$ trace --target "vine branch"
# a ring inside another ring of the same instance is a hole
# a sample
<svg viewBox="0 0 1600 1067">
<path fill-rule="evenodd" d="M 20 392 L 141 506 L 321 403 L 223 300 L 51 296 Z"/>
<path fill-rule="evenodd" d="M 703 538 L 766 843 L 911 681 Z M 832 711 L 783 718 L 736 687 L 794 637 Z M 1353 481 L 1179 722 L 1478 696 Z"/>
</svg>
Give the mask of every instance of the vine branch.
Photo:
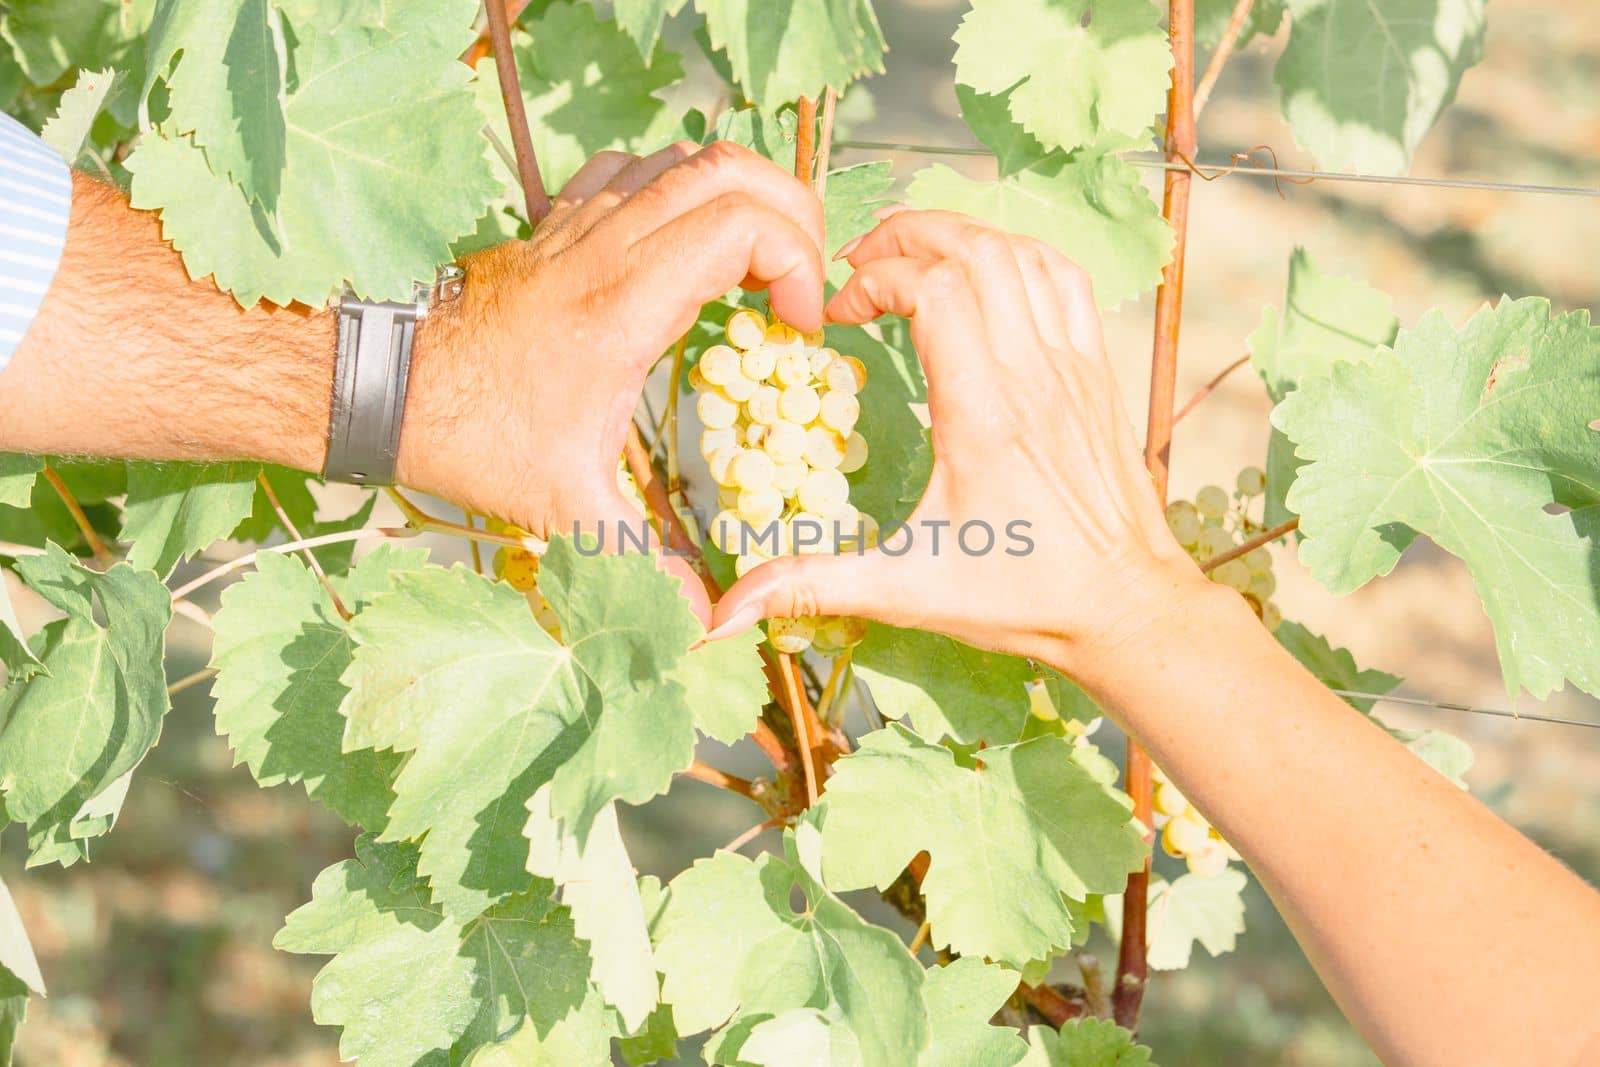
<svg viewBox="0 0 1600 1067">
<path fill-rule="evenodd" d="M 1174 231 L 1174 254 L 1163 272 L 1156 305 L 1145 458 L 1160 501 L 1166 501 L 1182 303 L 1191 174 L 1187 169 L 1172 169 L 1164 174 L 1163 215 Z M 1164 145 L 1168 161 L 1194 157 L 1198 151 L 1194 109 L 1194 0 L 1168 0 L 1168 35 L 1174 62 L 1168 95 Z M 1137 1021 L 1148 974 L 1148 953 L 1146 923 L 1150 861 L 1148 852 L 1141 868 L 1129 876 L 1125 894 L 1116 983 L 1111 996 L 1116 1023 L 1132 1030 Z M 1152 825 L 1152 764 L 1146 751 L 1130 738 L 1125 765 L 1125 788 L 1134 801 L 1134 815 L 1146 828 Z"/>
<path fill-rule="evenodd" d="M 303 558 L 330 598 L 338 614 L 345 620 L 352 619 L 352 615 L 330 582 L 328 577 L 314 553 L 307 549 L 300 552 Z M 290 536 L 291 541 L 303 540 L 302 536 L 289 516 L 271 485 L 264 470 L 258 474 L 257 481 L 275 514 Z"/>
<path fill-rule="evenodd" d="M 754 800 L 758 800 L 756 785 L 752 781 L 730 774 L 697 759 L 691 763 L 689 768 L 682 772 L 686 776 Z"/>
<path fill-rule="evenodd" d="M 1180 422 L 1214 391 L 1221 383 L 1235 371 L 1249 363 L 1250 357 L 1248 354 L 1240 357 L 1228 365 L 1194 393 L 1176 413 L 1173 418 L 1173 424 Z"/>
<path fill-rule="evenodd" d="M 1204 108 L 1221 73 L 1232 53 L 1240 33 L 1253 5 L 1253 0 L 1237 0 L 1226 29 L 1194 93 L 1193 111 L 1196 118 Z"/>
<path fill-rule="evenodd" d="M 41 474 L 60 498 L 102 570 L 109 568 L 115 561 L 115 557 L 100 537 L 80 505 L 59 475 L 51 466 L 45 466 Z"/>
<path fill-rule="evenodd" d="M 1029 985 L 1025 983 L 1018 986 L 1017 994 L 1049 1022 L 1052 1027 L 1059 1028 L 1069 1020 L 1083 1016 L 1086 1010 L 1085 1003 L 1070 998 L 1049 984 Z"/>
<path fill-rule="evenodd" d="M 839 94 L 831 87 L 825 89 L 821 109 L 820 130 L 816 152 L 815 174 L 813 184 L 818 200 L 825 200 L 825 195 L 832 145 L 836 106 Z"/>
<path fill-rule="evenodd" d="M 794 173 L 795 177 L 808 185 L 812 184 L 816 145 L 817 107 L 814 98 L 803 96 L 797 102 L 797 137 Z"/>
<path fill-rule="evenodd" d="M 1209 572 L 1225 563 L 1238 558 L 1257 548 L 1277 540 L 1298 529 L 1300 519 L 1295 517 L 1245 540 L 1232 548 L 1213 557 L 1201 565 L 1202 572 Z"/>
<path fill-rule="evenodd" d="M 508 12 L 499 0 L 486 0 L 488 26 L 499 84 L 506 111 L 529 223 L 535 227 L 549 214 L 551 203 L 536 156 L 521 90 L 515 56 L 511 44 Z"/>
</svg>

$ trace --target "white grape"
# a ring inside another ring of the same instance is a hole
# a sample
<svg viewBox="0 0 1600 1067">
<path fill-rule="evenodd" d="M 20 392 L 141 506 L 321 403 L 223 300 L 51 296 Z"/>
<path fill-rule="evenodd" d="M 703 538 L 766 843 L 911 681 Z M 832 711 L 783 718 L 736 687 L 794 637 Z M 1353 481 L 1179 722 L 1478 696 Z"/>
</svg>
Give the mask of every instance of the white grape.
<svg viewBox="0 0 1600 1067">
<path fill-rule="evenodd" d="M 745 376 L 740 372 L 720 387 L 729 398 L 741 404 L 749 400 L 757 388 L 759 383 Z"/>
<path fill-rule="evenodd" d="M 1163 831 L 1162 840 L 1163 845 L 1170 854 L 1176 857 L 1181 857 L 1191 852 L 1206 848 L 1209 843 L 1209 827 L 1203 822 L 1184 816 L 1174 816 L 1167 824 Z"/>
<path fill-rule="evenodd" d="M 1194 554 L 1200 562 L 1206 562 L 1217 555 L 1230 550 L 1234 547 L 1234 542 L 1230 534 L 1219 526 L 1209 526 L 1202 529 L 1196 543 Z"/>
<path fill-rule="evenodd" d="M 822 346 L 825 340 L 825 335 L 824 330 L 820 329 L 812 332 L 802 334 L 802 339 L 805 345 L 810 348 L 816 348 Z"/>
<path fill-rule="evenodd" d="M 702 456 L 708 459 L 713 454 L 722 448 L 738 444 L 738 432 L 733 426 L 716 429 L 709 429 L 702 432 L 700 440 L 700 449 Z"/>
<path fill-rule="evenodd" d="M 821 401 L 817 391 L 809 385 L 800 384 L 784 388 L 780 395 L 779 410 L 783 418 L 803 425 L 811 423 L 820 412 Z"/>
<path fill-rule="evenodd" d="M 860 404 L 855 395 L 831 390 L 820 397 L 819 417 L 823 425 L 847 437 L 853 431 L 861 412 Z"/>
<path fill-rule="evenodd" d="M 1169 528 L 1180 545 L 1187 547 L 1195 545 L 1199 539 L 1202 528 L 1199 516 L 1193 504 L 1187 501 L 1179 500 L 1168 505 L 1166 509 L 1166 517 Z"/>
<path fill-rule="evenodd" d="M 1217 842 L 1214 841 L 1189 854 L 1186 858 L 1189 871 L 1196 876 L 1206 878 L 1218 876 L 1228 868 L 1228 855 Z"/>
<path fill-rule="evenodd" d="M 798 500 L 804 510 L 826 517 L 836 515 L 848 501 L 849 484 L 844 475 L 835 470 L 822 469 L 812 471 L 802 482 L 798 491 Z"/>
<path fill-rule="evenodd" d="M 780 391 L 776 387 L 763 384 L 756 389 L 746 403 L 746 411 L 753 422 L 770 425 L 779 421 L 779 407 Z"/>
<path fill-rule="evenodd" d="M 1245 591 L 1264 603 L 1276 591 L 1276 581 L 1272 572 L 1269 571 L 1252 575 Z"/>
<path fill-rule="evenodd" d="M 857 646 L 865 638 L 867 630 L 867 620 L 851 616 L 835 616 L 822 619 L 817 627 L 815 640 L 822 641 L 840 650 Z"/>
<path fill-rule="evenodd" d="M 840 353 L 832 348 L 822 348 L 812 351 L 809 355 L 809 363 L 811 374 L 818 379 L 822 378 L 828 366 L 836 359 L 840 357 Z"/>
<path fill-rule="evenodd" d="M 1196 494 L 1195 501 L 1196 508 L 1201 515 L 1208 519 L 1220 519 L 1227 513 L 1230 501 L 1227 492 L 1217 485 L 1206 485 Z"/>
<path fill-rule="evenodd" d="M 1218 566 L 1209 573 L 1211 580 L 1243 594 L 1251 588 L 1252 578 L 1246 565 L 1240 559 L 1232 559 Z"/>
<path fill-rule="evenodd" d="M 772 424 L 763 440 L 763 447 L 778 463 L 789 463 L 800 459 L 805 453 L 807 442 L 807 431 L 798 424 L 780 419 Z"/>
<path fill-rule="evenodd" d="M 786 496 L 793 496 L 798 490 L 805 477 L 810 471 L 808 464 L 802 459 L 776 463 L 773 486 Z"/>
<path fill-rule="evenodd" d="M 720 508 L 730 510 L 737 508 L 738 495 L 739 491 L 736 487 L 719 486 L 718 495 L 718 504 Z"/>
<path fill-rule="evenodd" d="M 1241 495 L 1248 498 L 1254 497 L 1263 493 L 1265 489 L 1265 475 L 1261 468 L 1254 466 L 1248 466 L 1240 471 L 1236 479 L 1236 488 Z"/>
<path fill-rule="evenodd" d="M 784 510 L 784 495 L 776 489 L 770 487 L 740 490 L 737 512 L 741 520 L 753 528 L 759 530 L 778 519 Z"/>
<path fill-rule="evenodd" d="M 741 452 L 730 464 L 728 470 L 729 480 L 744 490 L 759 490 L 769 488 L 772 484 L 776 468 L 773 460 L 766 452 L 752 448 Z"/>
<path fill-rule="evenodd" d="M 1241 557 L 1246 564 L 1252 575 L 1257 575 L 1270 572 L 1273 565 L 1272 556 L 1265 547 L 1256 547 Z"/>
<path fill-rule="evenodd" d="M 1158 779 L 1153 795 L 1153 805 L 1156 810 L 1170 816 L 1181 816 L 1190 807 L 1187 799 L 1175 785 L 1166 779 Z"/>
<path fill-rule="evenodd" d="M 698 393 L 713 387 L 704 377 L 698 363 L 689 368 L 686 376 L 689 386 Z"/>
<path fill-rule="evenodd" d="M 1281 611 L 1276 604 L 1269 600 L 1262 604 L 1262 621 L 1268 630 L 1274 632 L 1283 621 Z"/>
<path fill-rule="evenodd" d="M 809 354 L 803 349 L 781 350 L 778 356 L 775 367 L 771 375 L 771 380 L 784 387 L 800 384 L 809 384 L 813 377 Z"/>
<path fill-rule="evenodd" d="M 789 522 L 789 540 L 797 554 L 820 554 L 832 550 L 831 526 L 828 520 L 821 515 L 813 512 L 801 511 L 795 514 Z"/>
<path fill-rule="evenodd" d="M 805 432 L 804 460 L 814 469 L 831 469 L 838 468 L 842 462 L 845 454 L 845 439 L 825 426 L 813 426 Z"/>
<path fill-rule="evenodd" d="M 761 345 L 744 353 L 741 363 L 741 371 L 747 377 L 758 382 L 766 380 L 774 371 L 778 356 L 778 350 L 765 345 Z"/>
<path fill-rule="evenodd" d="M 798 654 L 804 651 L 812 642 L 815 631 L 814 625 L 809 619 L 799 618 L 790 619 L 782 618 L 768 619 L 768 638 L 773 647 L 781 653 Z"/>
<path fill-rule="evenodd" d="M 708 537 L 717 548 L 726 553 L 733 555 L 738 554 L 743 538 L 742 533 L 743 527 L 738 517 L 733 511 L 723 510 L 712 519 L 708 532 Z"/>
<path fill-rule="evenodd" d="M 845 452 L 838 469 L 843 473 L 848 474 L 853 473 L 861 469 L 867 461 L 869 453 L 868 441 L 858 432 L 851 432 L 845 443 Z"/>
<path fill-rule="evenodd" d="M 742 443 L 751 448 L 758 448 L 762 447 L 768 427 L 760 423 L 751 423 L 743 428 L 742 435 Z"/>
<path fill-rule="evenodd" d="M 735 562 L 735 572 L 737 577 L 742 578 L 759 565 L 767 561 L 767 558 L 753 552 L 738 556 Z"/>
<path fill-rule="evenodd" d="M 723 386 L 740 374 L 740 357 L 738 352 L 726 345 L 714 345 L 706 350 L 699 361 L 698 368 L 705 381 L 716 386 Z"/>
<path fill-rule="evenodd" d="M 725 335 L 729 343 L 738 349 L 747 350 L 755 347 L 764 341 L 767 330 L 767 322 L 761 314 L 751 309 L 741 309 L 730 316 L 725 327 Z"/>
<path fill-rule="evenodd" d="M 776 348 L 801 348 L 804 344 L 803 335 L 792 327 L 785 323 L 775 321 L 768 326 L 765 335 L 765 343 Z"/>
<path fill-rule="evenodd" d="M 729 470 L 731 463 L 743 450 L 737 445 L 723 448 L 712 454 L 707 461 L 710 472 L 714 480 L 721 486 L 728 486 L 732 484 L 730 479 Z"/>
<path fill-rule="evenodd" d="M 711 391 L 702 394 L 698 397 L 696 406 L 697 412 L 703 424 L 709 429 L 721 429 L 733 426 L 739 414 L 738 404 L 721 392 Z"/>
</svg>

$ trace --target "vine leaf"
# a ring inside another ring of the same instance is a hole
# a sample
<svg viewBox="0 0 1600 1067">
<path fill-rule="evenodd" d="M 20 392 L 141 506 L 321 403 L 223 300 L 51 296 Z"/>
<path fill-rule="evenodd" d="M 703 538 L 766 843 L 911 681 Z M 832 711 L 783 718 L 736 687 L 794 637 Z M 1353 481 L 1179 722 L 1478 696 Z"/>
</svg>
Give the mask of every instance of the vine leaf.
<svg viewBox="0 0 1600 1067">
<path fill-rule="evenodd" d="M 874 212 L 892 202 L 886 195 L 894 184 L 891 164 L 880 161 L 829 171 L 824 198 L 826 242 L 825 254 L 828 259 L 827 282 L 834 287 L 842 286 L 852 271 L 850 263 L 832 258 L 845 243 L 870 231 L 878 222 Z"/>
<path fill-rule="evenodd" d="M 1031 710 L 1025 684 L 1041 672 L 1025 660 L 973 648 L 945 635 L 873 623 L 852 657 L 852 668 L 871 691 L 876 705 L 885 718 L 908 721 L 918 734 L 931 741 L 946 737 L 965 743 L 1006 744 L 1020 739 Z"/>
<path fill-rule="evenodd" d="M 649 58 L 655 49 L 665 19 L 678 13 L 685 5 L 688 0 L 617 0 L 614 4 L 615 18 L 618 24 L 634 42 L 642 56 Z"/>
<path fill-rule="evenodd" d="M 21 981 L 27 989 L 42 996 L 46 994 L 45 984 L 31 943 L 8 887 L 0 880 L 0 970 Z"/>
<path fill-rule="evenodd" d="M 133 174 L 132 206 L 160 210 L 164 234 L 182 254 L 191 277 L 211 275 L 245 307 L 263 298 L 280 305 L 298 301 L 321 307 L 345 280 L 364 298 L 408 300 L 415 282 L 431 280 L 437 266 L 451 259 L 450 241 L 473 230 L 497 190 L 470 85 L 471 73 L 457 59 L 473 38 L 474 0 L 394 0 L 381 26 L 344 23 L 334 32 L 299 26 L 290 59 L 297 76 L 285 99 L 286 160 L 274 227 L 233 181 L 213 171 L 203 148 L 168 125 L 146 134 L 127 162 Z"/>
<path fill-rule="evenodd" d="M 818 873 L 816 829 L 808 822 L 785 834 L 785 855 L 765 854 L 753 861 L 727 851 L 699 861 L 672 881 L 654 931 L 665 1000 L 671 1003 L 679 1032 L 689 1034 L 730 1023 L 713 1041 L 720 1062 L 730 1062 L 756 1025 L 795 1009 L 815 1009 L 854 1038 L 861 1067 L 899 1067 L 915 1061 L 927 1038 L 922 971 L 893 932 L 867 923 L 823 887 Z M 793 890 L 805 898 L 803 911 L 790 906 Z"/>
<path fill-rule="evenodd" d="M 464 1067 L 570 1067 L 582 1064 L 602 1064 L 610 1062 L 609 1051 L 615 1028 L 599 995 L 592 992 L 573 1012 L 557 1022 L 546 1033 L 531 1025 L 525 1025 L 503 1041 L 481 1047 L 465 1060 Z"/>
<path fill-rule="evenodd" d="M 617 23 L 599 18 L 591 4 L 560 0 L 525 22 L 527 33 L 515 35 L 513 43 L 527 115 L 540 168 L 550 189 L 559 189 L 593 153 L 607 149 L 635 151 L 652 141 L 656 130 L 677 120 L 656 93 L 684 77 L 680 57 L 658 42 L 644 59 Z M 504 144 L 511 144 L 503 103 L 491 58 L 480 62 L 475 96 L 482 116 Z M 497 156 L 492 162 L 500 182 L 516 188 L 518 176 Z"/>
<path fill-rule="evenodd" d="M 0 664 L 5 666 L 10 681 L 21 681 L 43 669 L 43 665 L 35 652 L 30 648 L 14 609 L 4 578 L 4 573 L 0 571 Z"/>
<path fill-rule="evenodd" d="M 115 4 L 97 0 L 9 0 L 5 19 L 0 22 L 0 38 L 12 45 L 10 50 L 27 81 L 35 87 L 48 87 L 62 80 L 72 69 L 89 70 L 112 69 L 124 73 L 106 106 L 120 125 L 129 126 L 135 121 L 137 88 L 143 79 L 143 43 L 154 5 L 150 0 Z"/>
<path fill-rule="evenodd" d="M 127 787 L 127 778 L 157 740 L 168 704 L 162 665 L 164 633 L 171 614 L 169 594 L 153 574 L 120 563 L 103 573 L 88 570 L 53 543 L 44 555 L 19 559 L 16 570 L 29 587 L 66 616 L 44 626 L 30 643 L 44 668 L 26 678 L 11 678 L 0 694 L 0 778 L 4 785 L 4 808 L 10 819 L 29 824 L 30 865 L 54 860 L 66 866 L 87 856 L 88 839 L 108 831 Z M 106 624 L 96 621 L 96 603 Z"/>
<path fill-rule="evenodd" d="M 17 453 L 0 453 L 0 505 L 21 508 L 28 508 L 37 474 L 46 465 L 42 457 Z"/>
<path fill-rule="evenodd" d="M 921 497 L 932 470 L 932 452 L 928 428 L 917 413 L 919 405 L 926 407 L 926 382 L 907 333 L 898 320 L 884 320 L 881 337 L 876 337 L 859 327 L 830 325 L 825 329 L 828 345 L 861 359 L 867 371 L 867 386 L 859 393 L 863 425 L 872 427 L 869 459 L 861 469 L 849 476 L 851 500 L 860 510 L 885 525 L 907 519 Z"/>
<path fill-rule="evenodd" d="M 695 0 L 696 9 L 703 14 L 710 47 L 725 53 L 734 80 L 758 108 L 770 112 L 805 95 L 816 97 L 825 86 L 841 92 L 860 75 L 883 72 L 882 55 L 888 49 L 870 0 L 789 0 L 779 11 L 758 0 Z"/>
<path fill-rule="evenodd" d="M 1386 694 L 1400 684 L 1401 678 L 1381 671 L 1358 669 L 1353 656 L 1348 650 L 1333 647 L 1325 637 L 1316 634 L 1297 623 L 1285 620 L 1274 633 L 1278 641 L 1324 684 L 1333 689 L 1380 694 Z M 1473 750 L 1466 742 L 1446 732 L 1432 729 L 1414 730 L 1390 727 L 1372 714 L 1373 700 L 1345 696 L 1345 701 L 1370 717 L 1425 762 L 1460 788 L 1467 788 L 1464 776 L 1474 762 Z"/>
<path fill-rule="evenodd" d="M 929 1042 L 917 1063 L 919 1067 L 1013 1067 L 1027 1054 L 1028 1047 L 1015 1028 L 991 1025 L 989 1021 L 1015 992 L 1019 981 L 1016 973 L 972 957 L 964 957 L 927 970 L 923 990 L 927 1011 Z"/>
<path fill-rule="evenodd" d="M 62 94 L 57 111 L 44 125 L 40 134 L 42 140 L 70 163 L 78 160 L 89 136 L 91 126 L 101 111 L 119 76 L 115 71 L 108 69 L 100 71 L 81 71 L 74 85 Z"/>
<path fill-rule="evenodd" d="M 321 582 L 297 559 L 278 552 L 259 555 L 254 572 L 222 593 L 222 608 L 217 612 L 211 666 L 218 671 L 213 690 L 217 728 L 262 787 L 299 781 L 310 796 L 353 824 L 376 831 L 384 828 L 393 798 L 392 783 L 400 762 L 396 754 L 369 750 L 341 751 L 345 722 L 338 710 L 347 690 L 340 679 L 351 660 L 355 644 Z M 392 584 L 392 575 L 421 568 L 427 553 L 385 545 L 363 559 L 349 583 L 356 593 L 349 606 L 358 611 Z"/>
<path fill-rule="evenodd" d="M 1210 877 L 1187 873 L 1170 882 L 1155 876 L 1148 887 L 1147 933 L 1149 967 L 1158 970 L 1177 970 L 1189 966 L 1194 946 L 1198 942 L 1213 958 L 1234 950 L 1237 936 L 1245 931 L 1245 906 L 1242 896 L 1248 882 L 1246 875 L 1234 867 Z M 1122 896 L 1108 894 L 1104 903 L 1107 929 L 1113 938 L 1121 938 Z"/>
<path fill-rule="evenodd" d="M 769 696 L 768 683 L 762 667 L 760 647 L 765 635 L 755 626 L 741 634 L 717 641 L 689 652 L 672 671 L 670 680 L 682 688 L 693 713 L 695 724 L 703 734 L 731 746 L 752 731 Z"/>
<path fill-rule="evenodd" d="M 135 567 L 153 570 L 164 577 L 179 563 L 228 536 L 251 512 L 259 465 L 250 463 L 209 463 L 205 464 L 130 462 L 121 540 L 131 544 L 126 560 Z"/>
<path fill-rule="evenodd" d="M 975 755 L 983 769 L 960 765 L 949 749 L 925 742 L 898 725 L 865 736 L 856 752 L 838 761 L 823 803 L 822 832 L 825 882 L 836 891 L 889 886 L 920 851 L 931 857 L 923 885 L 932 944 L 1018 967 L 1052 956 L 1072 946 L 1074 925 L 1066 899 L 1081 901 L 1090 893 L 1116 892 L 1147 852 L 1125 802 L 1074 762 L 1069 741 L 1044 736 L 1021 744 L 985 748 Z"/>
<path fill-rule="evenodd" d="M 522 595 L 462 569 L 429 568 L 395 576 L 393 591 L 377 597 L 352 623 L 358 648 L 345 677 L 346 750 L 367 747 L 412 753 L 396 782 L 386 839 L 423 839 L 421 869 L 450 915 L 467 919 L 527 881 L 526 805 L 540 785 L 551 783 L 550 811 L 581 842 L 602 809 L 615 799 L 639 804 L 664 791 L 693 760 L 695 712 L 680 676 L 686 654 L 704 632 L 670 578 L 646 555 L 584 558 L 570 540 L 557 538 L 542 559 L 539 586 L 560 619 L 566 648 L 539 629 Z"/>
<path fill-rule="evenodd" d="M 1154 115 L 1163 109 L 1173 59 L 1155 7 L 1146 0 L 993 0 L 975 0 L 954 36 L 956 80 L 981 92 L 998 95 L 1012 89 L 1009 108 L 1017 123 L 1049 148 L 1073 149 L 1094 144 L 1107 148 L 1147 147 Z"/>
<path fill-rule="evenodd" d="M 1485 25 L 1485 0 L 1386 0 L 1382 5 L 1365 0 L 1288 0 L 1292 18 L 1290 37 L 1274 73 L 1284 112 L 1299 143 L 1313 153 L 1322 167 L 1385 174 L 1404 174 L 1419 143 L 1455 95 L 1464 73 L 1481 59 Z"/>
<path fill-rule="evenodd" d="M 580 843 L 550 812 L 551 787 L 547 784 L 536 791 L 528 805 L 530 816 L 525 831 L 530 843 L 529 872 L 553 880 L 561 891 L 562 903 L 570 909 L 577 935 L 590 943 L 593 982 L 608 1003 L 616 1007 L 629 1031 L 641 1026 L 658 1003 L 658 984 L 648 926 L 635 872 L 619 829 L 614 804 L 607 804 L 597 815 L 586 840 Z"/>
<path fill-rule="evenodd" d="M 1393 345 L 1399 326 L 1388 295 L 1358 280 L 1322 272 L 1304 248 L 1297 247 L 1291 256 L 1283 310 L 1268 305 L 1248 342 L 1253 369 L 1260 375 L 1274 404 L 1280 402 L 1305 379 L 1327 376 L 1336 362 L 1360 363 L 1372 359 L 1378 348 Z M 1300 465 L 1294 458 L 1294 444 L 1275 428 L 1269 438 L 1266 472 L 1265 525 L 1274 526 L 1293 518 L 1284 501 Z"/>
<path fill-rule="evenodd" d="M 259 203 L 267 220 L 274 220 L 287 162 L 287 136 L 285 115 L 287 50 L 279 11 L 266 0 L 215 0 L 199 4 L 177 0 L 158 0 L 148 36 L 145 79 L 141 91 L 141 126 L 149 128 L 147 98 L 157 78 L 166 78 L 170 115 L 163 123 L 174 133 L 189 135 L 203 151 L 212 171 L 237 183 L 247 200 Z"/>
<path fill-rule="evenodd" d="M 1551 318 L 1548 301 L 1531 297 L 1483 309 L 1458 332 L 1434 312 L 1364 365 L 1336 364 L 1330 377 L 1306 382 L 1274 410 L 1273 423 L 1297 444 L 1297 457 L 1307 461 L 1289 495 L 1288 506 L 1302 516 L 1300 558 L 1329 590 L 1341 595 L 1394 568 L 1404 547 L 1420 532 L 1465 562 L 1492 623 L 1507 688 L 1514 695 L 1521 686 L 1540 698 L 1570 680 L 1589 693 L 1600 693 L 1600 609 L 1593 595 L 1600 526 L 1600 433 L 1589 425 L 1600 405 L 1600 335 L 1582 311 Z"/>
<path fill-rule="evenodd" d="M 1093 1018 L 1071 1020 L 1057 1031 L 1038 1025 L 1029 1029 L 1029 1053 L 1021 1062 L 1021 1067 L 1153 1067 L 1150 1048 L 1135 1043 L 1133 1035 L 1112 1021 Z"/>
<path fill-rule="evenodd" d="M 1195 0 L 1195 33 L 1197 41 L 1206 47 L 1215 47 L 1220 41 L 1230 21 L 1237 0 Z M 1235 49 L 1241 49 L 1258 34 L 1271 36 L 1279 30 L 1288 0 L 1254 0 L 1235 42 Z"/>
</svg>

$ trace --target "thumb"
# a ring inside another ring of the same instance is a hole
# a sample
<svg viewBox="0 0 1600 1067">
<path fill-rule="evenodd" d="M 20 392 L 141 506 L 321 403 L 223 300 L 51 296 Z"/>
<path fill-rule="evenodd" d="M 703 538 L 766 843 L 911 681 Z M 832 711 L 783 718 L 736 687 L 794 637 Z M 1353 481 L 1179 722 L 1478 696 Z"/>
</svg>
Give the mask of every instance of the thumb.
<svg viewBox="0 0 1600 1067">
<path fill-rule="evenodd" d="M 895 589 L 902 569 L 899 559 L 874 550 L 863 553 L 792 555 L 778 557 L 758 565 L 728 589 L 714 607 L 712 627 L 706 637 L 707 642 L 735 635 L 765 618 L 800 617 L 823 615 L 859 616 L 890 622 L 896 598 Z"/>
</svg>

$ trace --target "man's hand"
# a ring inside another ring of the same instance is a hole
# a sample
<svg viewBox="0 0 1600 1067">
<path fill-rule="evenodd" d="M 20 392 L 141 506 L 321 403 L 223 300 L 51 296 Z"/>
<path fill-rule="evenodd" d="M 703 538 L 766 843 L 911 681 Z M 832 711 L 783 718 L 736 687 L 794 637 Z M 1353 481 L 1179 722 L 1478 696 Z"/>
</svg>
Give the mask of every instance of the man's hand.
<svg viewBox="0 0 1600 1067">
<path fill-rule="evenodd" d="M 737 286 L 769 289 L 774 313 L 802 329 L 818 329 L 822 320 L 822 206 L 807 187 L 770 162 L 730 142 L 703 148 L 683 142 L 642 159 L 614 152 L 597 155 L 568 184 L 532 240 L 505 244 L 468 260 L 466 288 L 458 306 L 421 327 L 401 445 L 399 477 L 406 484 L 510 521 L 542 536 L 605 525 L 605 543 L 614 545 L 616 521 L 638 528 L 640 519 L 617 489 L 616 468 L 646 376 L 653 363 L 694 323 L 701 306 Z"/>
</svg>

